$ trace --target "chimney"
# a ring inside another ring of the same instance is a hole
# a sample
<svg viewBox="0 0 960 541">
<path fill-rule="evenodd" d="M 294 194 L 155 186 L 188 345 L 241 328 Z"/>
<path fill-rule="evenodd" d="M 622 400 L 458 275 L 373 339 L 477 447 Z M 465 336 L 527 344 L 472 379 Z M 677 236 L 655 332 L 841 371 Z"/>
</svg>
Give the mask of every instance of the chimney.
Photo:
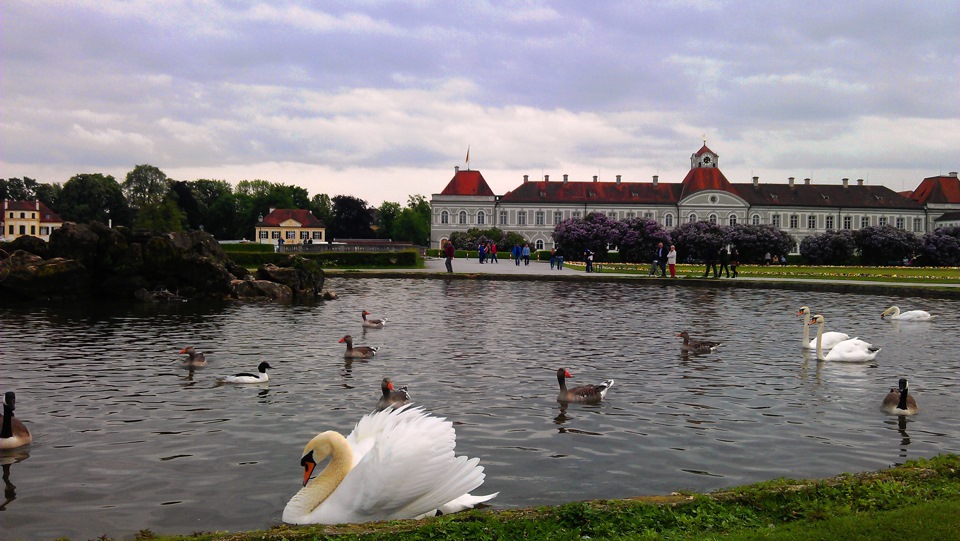
<svg viewBox="0 0 960 541">
<path fill-rule="evenodd" d="M 857 179 L 857 185 L 859 186 L 863 186 L 864 184 L 864 179 L 860 178 L 861 179 Z"/>
<path fill-rule="evenodd" d="M 808 176 L 808 178 L 804 178 L 804 183 L 805 185 L 809 185 L 811 184 L 811 180 Z"/>
<path fill-rule="evenodd" d="M 788 182 L 790 189 L 794 189 L 795 181 L 795 177 L 788 177 Z"/>
<path fill-rule="evenodd" d="M 524 176 L 523 174 L 523 183 L 527 183 L 529 178 L 529 175 L 525 174 Z"/>
<path fill-rule="evenodd" d="M 458 165 L 456 166 L 455 167 L 455 174 L 459 172 L 459 168 L 460 169 Z"/>
<path fill-rule="evenodd" d="M 754 189 L 758 189 L 759 187 L 759 178 L 758 176 L 754 176 L 753 179 L 753 185 Z"/>
<path fill-rule="evenodd" d="M 619 175 L 616 175 L 616 183 L 618 186 L 621 182 L 621 175 L 617 174 Z"/>
<path fill-rule="evenodd" d="M 544 180 L 545 182 L 549 182 L 549 174 L 545 174 L 544 176 Z"/>
<path fill-rule="evenodd" d="M 568 174 L 563 174 L 563 182 L 565 185 L 568 181 Z"/>
<path fill-rule="evenodd" d="M 653 187 L 657 187 L 658 183 L 659 176 L 657 175 L 653 175 L 652 179 Z"/>
<path fill-rule="evenodd" d="M 594 175 L 593 178 L 593 182 L 598 182 L 598 175 Z"/>
<path fill-rule="evenodd" d="M 949 177 L 956 178 L 958 177 L 958 172 L 956 171 L 952 171 L 954 172 L 949 172 Z"/>
<path fill-rule="evenodd" d="M 843 178 L 842 181 L 843 188 L 848 188 L 849 184 L 849 178 Z"/>
</svg>

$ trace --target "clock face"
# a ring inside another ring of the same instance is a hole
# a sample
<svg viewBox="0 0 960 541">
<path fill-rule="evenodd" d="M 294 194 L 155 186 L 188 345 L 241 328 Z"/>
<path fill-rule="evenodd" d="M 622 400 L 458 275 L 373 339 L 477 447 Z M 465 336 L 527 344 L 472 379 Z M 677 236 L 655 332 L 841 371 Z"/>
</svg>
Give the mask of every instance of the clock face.
<svg viewBox="0 0 960 541">
<path fill-rule="evenodd" d="M 711 160 L 710 156 L 706 156 L 703 158 L 703 162 L 707 164 L 708 164 L 712 161 Z"/>
</svg>

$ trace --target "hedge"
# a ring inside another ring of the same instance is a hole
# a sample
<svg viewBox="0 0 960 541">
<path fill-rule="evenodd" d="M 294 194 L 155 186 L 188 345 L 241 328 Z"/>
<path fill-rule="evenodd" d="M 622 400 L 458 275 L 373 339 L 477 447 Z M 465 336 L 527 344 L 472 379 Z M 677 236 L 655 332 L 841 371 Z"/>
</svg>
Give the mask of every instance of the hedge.
<svg viewBox="0 0 960 541">
<path fill-rule="evenodd" d="M 327 252 L 307 253 L 297 252 L 293 254 L 268 252 L 227 252 L 228 256 L 236 263 L 247 268 L 257 267 L 267 263 L 277 264 L 286 259 L 288 255 L 300 255 L 307 259 L 317 261 L 323 268 L 403 267 L 422 267 L 422 260 L 416 250 L 407 250 L 399 252 Z"/>
</svg>

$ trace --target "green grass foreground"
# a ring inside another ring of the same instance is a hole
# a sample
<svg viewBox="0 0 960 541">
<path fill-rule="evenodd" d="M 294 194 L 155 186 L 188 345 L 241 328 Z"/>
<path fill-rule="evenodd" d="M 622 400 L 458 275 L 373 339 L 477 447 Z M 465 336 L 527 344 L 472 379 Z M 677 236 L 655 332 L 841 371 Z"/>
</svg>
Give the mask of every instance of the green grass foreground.
<svg viewBox="0 0 960 541">
<path fill-rule="evenodd" d="M 928 459 L 915 460 L 887 470 L 857 474 L 846 474 L 823 480 L 799 480 L 781 479 L 705 494 L 682 494 L 621 500 L 602 500 L 572 503 L 558 506 L 497 511 L 479 510 L 417 521 L 399 521 L 354 525 L 322 526 L 278 526 L 269 530 L 241 533 L 200 533 L 184 537 L 163 537 L 144 530 L 137 535 L 137 540 L 180 541 L 233 540 L 305 541 L 344 540 L 370 541 L 483 540 L 784 540 L 941 540 L 960 539 L 960 455 L 947 454 Z"/>
</svg>

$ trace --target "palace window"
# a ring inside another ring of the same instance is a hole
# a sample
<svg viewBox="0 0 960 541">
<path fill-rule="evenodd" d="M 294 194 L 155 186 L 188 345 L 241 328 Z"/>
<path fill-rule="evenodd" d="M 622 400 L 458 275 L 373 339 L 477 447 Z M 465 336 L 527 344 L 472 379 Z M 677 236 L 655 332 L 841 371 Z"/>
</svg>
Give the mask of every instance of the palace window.
<svg viewBox="0 0 960 541">
<path fill-rule="evenodd" d="M 708 219 L 710 224 L 716 224 L 717 222 L 717 215 L 715 214 L 710 214 Z"/>
<path fill-rule="evenodd" d="M 781 218 L 779 214 L 774 214 L 772 217 L 772 223 L 773 227 L 780 228 L 781 226 Z"/>
<path fill-rule="evenodd" d="M 541 226 L 545 225 L 545 213 L 542 211 L 536 211 L 535 214 L 535 224 L 539 226 Z"/>
<path fill-rule="evenodd" d="M 870 221 L 869 217 L 864 215 L 861 219 L 861 223 L 860 227 L 863 228 L 869 227 Z"/>
<path fill-rule="evenodd" d="M 611 211 L 607 213 L 608 218 L 615 220 L 617 219 L 617 212 L 615 211 Z"/>
<path fill-rule="evenodd" d="M 264 239 L 265 239 L 269 238 L 269 232 L 264 230 L 261 230 L 259 233 L 259 238 Z"/>
<path fill-rule="evenodd" d="M 900 217 L 896 217 L 896 228 L 901 230 L 905 229 L 905 222 L 904 218 Z"/>
<path fill-rule="evenodd" d="M 834 228 L 834 216 L 830 215 L 829 215 L 825 217 L 825 229 L 829 230 L 833 230 Z"/>
<path fill-rule="evenodd" d="M 733 226 L 737 225 L 737 217 L 735 214 L 731 214 L 728 218 L 728 225 Z"/>
<path fill-rule="evenodd" d="M 296 231 L 287 231 L 286 234 L 286 239 L 289 240 L 296 240 Z"/>
<path fill-rule="evenodd" d="M 274 239 L 279 239 L 280 237 L 280 231 L 272 231 L 271 234 L 271 238 Z"/>
<path fill-rule="evenodd" d="M 310 232 L 308 231 L 301 231 L 300 234 L 300 239 L 303 240 L 310 238 Z"/>
<path fill-rule="evenodd" d="M 690 223 L 694 223 L 698 221 L 698 217 L 697 217 L 696 213 L 690 213 L 688 216 L 688 222 Z"/>
<path fill-rule="evenodd" d="M 506 211 L 500 211 L 499 216 L 499 224 L 502 225 L 507 225 L 508 221 L 508 212 Z"/>
<path fill-rule="evenodd" d="M 789 218 L 790 229 L 797 229 L 798 227 L 799 219 L 798 215 L 792 214 Z"/>
<path fill-rule="evenodd" d="M 445 210 L 441 212 L 440 217 L 440 223 L 443 224 L 448 224 L 449 222 L 449 213 Z"/>
<path fill-rule="evenodd" d="M 664 223 L 665 227 L 669 227 L 667 228 L 673 227 L 673 218 L 672 214 L 668 214 L 664 216 Z"/>
<path fill-rule="evenodd" d="M 653 219 L 654 216 L 652 212 L 645 212 L 644 214 L 644 218 L 651 219 Z"/>
<path fill-rule="evenodd" d="M 322 241 L 323 236 L 323 232 L 321 231 L 313 231 L 312 235 L 313 240 L 318 240 Z"/>
<path fill-rule="evenodd" d="M 807 218 L 807 228 L 810 229 L 816 229 L 816 216 L 814 215 L 809 215 Z"/>
<path fill-rule="evenodd" d="M 753 225 L 760 225 L 761 223 L 761 219 L 759 215 L 758 214 L 754 214 L 751 219 L 752 226 Z"/>
<path fill-rule="evenodd" d="M 913 231 L 916 232 L 921 232 L 923 229 L 923 219 L 916 216 L 913 220 Z"/>
<path fill-rule="evenodd" d="M 526 225 L 526 211 L 519 211 L 517 214 L 517 225 Z"/>
<path fill-rule="evenodd" d="M 579 219 L 581 216 L 581 212 L 579 211 L 573 211 L 571 215 L 572 218 Z"/>
<path fill-rule="evenodd" d="M 477 224 L 480 225 L 485 225 L 485 212 L 480 210 L 477 214 Z"/>
<path fill-rule="evenodd" d="M 562 211 L 554 211 L 554 224 L 556 225 L 561 223 L 563 219 L 562 216 Z"/>
<path fill-rule="evenodd" d="M 852 228 L 852 217 L 848 216 L 844 216 L 843 219 L 843 229 L 848 230 Z"/>
<path fill-rule="evenodd" d="M 459 219 L 458 223 L 461 224 L 467 224 L 467 215 L 466 211 L 460 211 L 459 214 Z"/>
<path fill-rule="evenodd" d="M 627 220 L 635 218 L 635 213 L 633 212 L 626 212 L 625 217 Z"/>
<path fill-rule="evenodd" d="M 878 220 L 878 226 L 883 227 L 887 225 L 887 218 L 885 217 L 879 217 Z"/>
<path fill-rule="evenodd" d="M 543 250 L 544 248 L 544 243 L 542 239 L 538 239 L 535 244 L 536 249 L 539 250 Z"/>
</svg>

